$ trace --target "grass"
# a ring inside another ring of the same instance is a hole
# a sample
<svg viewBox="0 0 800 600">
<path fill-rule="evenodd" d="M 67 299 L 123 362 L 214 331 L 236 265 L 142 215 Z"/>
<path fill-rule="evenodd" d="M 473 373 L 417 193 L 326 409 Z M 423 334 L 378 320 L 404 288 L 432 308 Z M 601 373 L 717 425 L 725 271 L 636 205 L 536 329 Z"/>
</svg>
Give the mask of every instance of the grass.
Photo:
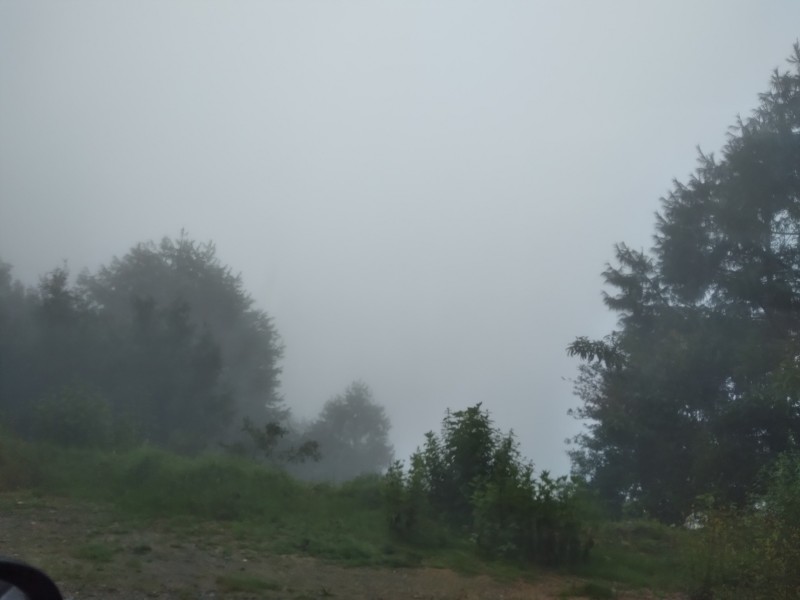
<svg viewBox="0 0 800 600">
<path fill-rule="evenodd" d="M 111 527 L 94 526 L 83 532 L 86 542 L 68 551 L 76 561 L 46 563 L 57 573 L 70 569 L 70 577 L 89 583 L 119 568 L 138 574 L 158 560 L 160 550 L 136 539 L 123 545 L 112 536 L 140 530 L 157 530 L 170 534 L 170 547 L 179 548 L 185 544 L 204 552 L 212 551 L 222 557 L 238 555 L 248 558 L 268 554 L 295 554 L 311 556 L 349 566 L 381 566 L 395 568 L 426 566 L 451 569 L 463 574 L 485 574 L 499 580 L 535 579 L 542 571 L 513 561 L 489 561 L 478 554 L 474 540 L 441 527 L 425 527 L 426 538 L 413 544 L 398 541 L 388 530 L 378 478 L 363 478 L 341 485 L 311 484 L 295 480 L 283 473 L 243 459 L 213 454 L 188 459 L 147 446 L 113 453 L 31 444 L 0 433 L 0 492 L 15 491 L 0 496 L 0 511 L 22 513 L 59 506 L 58 496 L 84 501 L 113 514 Z M 740 591 L 752 574 L 767 582 L 792 580 L 783 563 L 793 567 L 795 542 L 788 551 L 782 544 L 787 532 L 773 539 L 759 532 L 764 520 L 724 514 L 718 528 L 712 518 L 704 531 L 688 531 L 642 520 L 596 521 L 593 527 L 594 544 L 589 562 L 555 571 L 577 582 L 563 591 L 561 597 L 614 598 L 618 589 L 643 588 L 665 592 L 707 591 Z M 216 584 L 225 591 L 253 594 L 274 588 L 275 582 L 244 574 L 220 575 Z M 765 568 L 759 548 L 773 548 L 770 571 Z M 752 543 L 761 538 L 761 547 Z"/>
<path fill-rule="evenodd" d="M 617 597 L 615 591 L 611 588 L 601 584 L 591 582 L 587 582 L 582 584 L 574 584 L 560 594 L 560 598 L 571 598 L 573 597 L 588 598 L 595 600 L 613 599 Z"/>
<path fill-rule="evenodd" d="M 32 504 L 36 499 L 56 495 L 109 504 L 133 520 L 141 520 L 144 527 L 155 522 L 169 530 L 191 532 L 199 527 L 207 531 L 207 523 L 217 524 L 220 537 L 233 538 L 240 544 L 262 552 L 305 554 L 353 565 L 401 564 L 403 555 L 387 555 L 382 550 L 392 542 L 386 527 L 377 478 L 362 478 L 339 486 L 299 482 L 282 472 L 239 458 L 223 455 L 206 455 L 193 458 L 181 457 L 149 446 L 115 453 L 54 447 L 43 444 L 30 444 L 4 436 L 0 441 L 0 490 L 29 489 Z M 30 470 L 25 478 L 20 477 L 19 464 L 26 464 Z M 134 548 L 133 554 L 147 554 L 146 548 Z"/>
<path fill-rule="evenodd" d="M 266 591 L 278 591 L 283 587 L 275 581 L 264 579 L 249 575 L 230 574 L 228 575 L 221 575 L 217 577 L 216 582 L 221 591 L 234 593 L 238 592 L 251 593 Z"/>
<path fill-rule="evenodd" d="M 49 496 L 58 495 L 110 505 L 121 515 L 120 530 L 157 527 L 172 532 L 179 541 L 182 535 L 203 538 L 209 547 L 242 549 L 254 553 L 303 554 L 354 566 L 414 567 L 424 565 L 452 569 L 465 574 L 487 574 L 501 580 L 532 579 L 539 573 L 526 565 L 482 560 L 471 540 L 441 532 L 425 547 L 408 545 L 393 538 L 386 524 L 379 482 L 376 477 L 359 479 L 342 485 L 312 484 L 296 481 L 284 473 L 240 458 L 221 455 L 206 455 L 193 458 L 182 457 L 147 446 L 114 453 L 30 444 L 4 435 L 0 439 L 0 491 L 29 490 L 19 504 L 9 508 L 23 510 L 27 503 L 46 503 Z M 602 586 L 653 587 L 665 590 L 686 589 L 687 569 L 680 557 L 691 533 L 641 521 L 598 524 L 591 562 L 562 572 L 599 582 L 581 591 L 600 595 Z M 76 556 L 97 566 L 111 562 L 119 549 L 99 539 L 76 549 Z M 258 584 L 256 579 L 240 575 L 220 577 L 226 589 Z M 129 557 L 148 561 L 152 550 L 145 545 L 128 548 Z"/>
<path fill-rule="evenodd" d="M 124 566 L 128 571 L 137 573 L 141 573 L 143 569 L 142 561 L 137 558 L 130 558 L 125 561 Z"/>
<path fill-rule="evenodd" d="M 101 542 L 91 542 L 79 546 L 73 551 L 73 557 L 99 564 L 110 563 L 117 552 L 117 548 Z"/>
<path fill-rule="evenodd" d="M 629 587 L 646 587 L 674 591 L 688 588 L 692 577 L 691 566 L 687 560 L 688 550 L 698 533 L 670 527 L 656 522 L 640 520 L 606 522 L 599 524 L 594 536 L 595 544 L 589 561 L 573 569 L 574 574 L 590 579 L 622 584 Z"/>
</svg>

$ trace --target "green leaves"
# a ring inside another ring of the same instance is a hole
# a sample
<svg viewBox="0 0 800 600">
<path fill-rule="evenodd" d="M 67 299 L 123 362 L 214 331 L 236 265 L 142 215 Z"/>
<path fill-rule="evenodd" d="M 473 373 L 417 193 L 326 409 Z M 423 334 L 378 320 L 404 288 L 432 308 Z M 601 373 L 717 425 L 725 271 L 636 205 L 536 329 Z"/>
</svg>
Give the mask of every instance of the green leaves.
<svg viewBox="0 0 800 600">
<path fill-rule="evenodd" d="M 633 251 L 622 243 L 616 246 L 616 264 L 605 269 L 604 278 L 611 291 L 604 296 L 606 305 L 619 316 L 619 328 L 600 341 L 579 336 L 566 351 L 586 361 L 575 389 L 584 404 L 575 414 L 589 421 L 588 431 L 576 439 L 575 466 L 590 479 L 617 512 L 626 504 L 665 520 L 680 521 L 689 512 L 695 495 L 712 492 L 730 501 L 744 503 L 760 469 L 784 450 L 790 437 L 800 435 L 800 407 L 791 384 L 799 371 L 795 341 L 800 331 L 800 140 L 800 46 L 796 46 L 790 72 L 776 73 L 755 114 L 735 125 L 720 158 L 700 153 L 696 171 L 687 183 L 675 182 L 656 218 L 655 245 L 649 253 Z"/>
<path fill-rule="evenodd" d="M 594 341 L 582 336 L 578 338 L 566 348 L 569 356 L 579 356 L 583 361 L 601 363 L 608 367 L 614 367 L 619 368 L 624 365 L 625 359 L 619 347 L 615 345 L 613 338 L 609 338 L 605 340 Z"/>
<path fill-rule="evenodd" d="M 306 443 L 317 443 L 319 461 L 293 470 L 300 475 L 314 479 L 343 481 L 368 473 L 380 473 L 392 464 L 394 452 L 389 440 L 391 423 L 383 407 L 374 400 L 371 390 L 364 382 L 356 381 L 348 386 L 345 391 L 326 402 L 317 418 L 303 433 Z"/>
<path fill-rule="evenodd" d="M 32 421 L 32 430 L 39 439 L 73 447 L 108 447 L 113 441 L 113 426 L 108 402 L 96 392 L 77 386 L 65 386 L 49 394 L 35 403 Z"/>
<path fill-rule="evenodd" d="M 288 414 L 277 391 L 282 346 L 268 315 L 255 308 L 240 279 L 218 260 L 213 243 L 198 244 L 183 233 L 176 239 L 140 244 L 93 274 L 84 272 L 73 285 L 67 267 L 59 267 L 42 277 L 37 289 L 25 290 L 11 279 L 10 267 L 0 262 L 0 418 L 5 425 L 22 434 L 45 436 L 67 444 L 80 437 L 78 420 L 94 432 L 102 428 L 96 421 L 108 418 L 117 432 L 112 435 L 133 442 L 137 437 L 180 452 L 197 452 L 239 432 L 229 431 L 235 415 L 259 422 L 284 420 Z M 63 390 L 96 389 L 104 403 L 90 410 L 80 395 Z"/>
<path fill-rule="evenodd" d="M 423 448 L 412 455 L 410 468 L 406 474 L 401 463 L 395 463 L 387 474 L 384 486 L 390 529 L 407 541 L 423 543 L 429 530 L 445 522 L 456 535 L 468 534 L 481 553 L 490 556 L 552 565 L 578 561 L 585 557 L 586 542 L 579 519 L 574 485 L 563 477 L 553 479 L 546 471 L 535 479 L 533 465 L 522 458 L 513 432 L 504 435 L 494 427 L 489 414 L 478 404 L 463 410 L 446 413 L 439 436 L 429 431 Z"/>
</svg>

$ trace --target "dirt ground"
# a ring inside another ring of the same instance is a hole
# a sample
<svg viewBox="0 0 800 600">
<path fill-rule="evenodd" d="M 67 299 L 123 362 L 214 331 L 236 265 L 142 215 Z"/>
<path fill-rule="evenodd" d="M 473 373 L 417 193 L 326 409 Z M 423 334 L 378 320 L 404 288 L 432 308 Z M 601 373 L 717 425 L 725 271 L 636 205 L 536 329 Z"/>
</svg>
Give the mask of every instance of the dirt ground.
<svg viewBox="0 0 800 600">
<path fill-rule="evenodd" d="M 160 523 L 120 521 L 105 507 L 59 499 L 46 499 L 0 494 L 0 554 L 19 558 L 42 568 L 51 574 L 67 599 L 151 600 L 156 599 L 202 600 L 255 598 L 301 600 L 331 599 L 378 600 L 546 600 L 566 597 L 564 592 L 582 583 L 576 579 L 552 575 L 538 576 L 532 581 L 500 582 L 486 576 L 470 576 L 443 569 L 422 568 L 404 569 L 347 567 L 305 556 L 268 554 L 234 541 L 215 524 L 190 528 L 176 528 Z M 627 600 L 664 598 L 645 591 L 618 591 L 616 598 Z"/>
</svg>

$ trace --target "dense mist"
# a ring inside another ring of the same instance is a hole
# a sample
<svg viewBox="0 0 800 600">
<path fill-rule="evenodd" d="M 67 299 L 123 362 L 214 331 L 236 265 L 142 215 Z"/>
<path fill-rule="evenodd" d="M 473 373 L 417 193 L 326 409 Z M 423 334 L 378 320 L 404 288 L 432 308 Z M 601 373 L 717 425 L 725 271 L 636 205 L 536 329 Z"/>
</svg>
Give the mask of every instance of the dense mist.
<svg viewBox="0 0 800 600">
<path fill-rule="evenodd" d="M 327 402 L 345 393 L 352 382 L 364 382 L 392 425 L 388 445 L 406 459 L 446 411 L 483 402 L 501 428 L 514 428 L 525 453 L 540 467 L 564 473 L 570 468 L 563 441 L 582 429 L 566 412 L 578 403 L 571 390 L 577 363 L 563 352 L 576 335 L 602 336 L 616 319 L 601 304 L 602 272 L 620 239 L 637 249 L 651 246 L 652 216 L 672 180 L 693 170 L 695 145 L 717 151 L 737 113 L 747 114 L 797 35 L 800 8 L 794 3 L 719 2 L 646 5 L 639 3 L 404 3 L 396 6 L 358 3 L 115 3 L 6 1 L 0 4 L 0 259 L 13 266 L 12 276 L 30 288 L 66 261 L 71 287 L 85 268 L 96 278 L 138 244 L 177 238 L 183 229 L 200 244 L 214 242 L 220 263 L 248 294 L 247 319 L 270 318 L 253 344 L 267 354 L 280 337 L 281 357 L 257 377 L 271 403 L 290 408 L 295 419 L 311 427 Z M 229 364 L 232 385 L 243 385 L 254 353 L 234 347 L 226 316 L 211 309 L 196 319 L 188 356 L 202 348 L 204 327 L 214 331 L 220 356 L 241 352 Z M 166 326 L 175 307 L 158 304 L 150 318 Z M 205 400 L 226 404 L 220 389 Z M 248 390 L 226 391 L 246 399 Z"/>
</svg>

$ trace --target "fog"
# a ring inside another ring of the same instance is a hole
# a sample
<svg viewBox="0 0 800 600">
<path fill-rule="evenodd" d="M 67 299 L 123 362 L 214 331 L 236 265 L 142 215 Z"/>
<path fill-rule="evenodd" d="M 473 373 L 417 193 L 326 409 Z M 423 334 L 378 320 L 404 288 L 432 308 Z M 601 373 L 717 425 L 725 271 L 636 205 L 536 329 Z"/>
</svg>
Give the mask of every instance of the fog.
<svg viewBox="0 0 800 600">
<path fill-rule="evenodd" d="M 309 417 L 356 378 L 367 382 L 392 421 L 397 456 L 406 457 L 439 422 L 445 410 L 483 402 L 503 429 L 515 428 L 525 453 L 540 467 L 565 474 L 569 465 L 563 441 L 581 428 L 566 412 L 576 404 L 569 381 L 577 366 L 564 349 L 577 335 L 603 336 L 615 323 L 601 302 L 601 272 L 619 240 L 636 248 L 649 247 L 658 200 L 674 177 L 685 178 L 695 166 L 695 146 L 717 151 L 737 113 L 747 114 L 798 36 L 800 4 L 793 2 L 337 2 L 37 2 L 6 0 L 0 4 L 0 255 L 27 284 L 65 260 L 73 273 L 96 268 L 136 243 L 186 231 L 195 239 L 215 241 L 220 258 L 240 273 L 258 305 L 272 316 L 285 344 L 281 393 L 297 417 Z"/>
</svg>

